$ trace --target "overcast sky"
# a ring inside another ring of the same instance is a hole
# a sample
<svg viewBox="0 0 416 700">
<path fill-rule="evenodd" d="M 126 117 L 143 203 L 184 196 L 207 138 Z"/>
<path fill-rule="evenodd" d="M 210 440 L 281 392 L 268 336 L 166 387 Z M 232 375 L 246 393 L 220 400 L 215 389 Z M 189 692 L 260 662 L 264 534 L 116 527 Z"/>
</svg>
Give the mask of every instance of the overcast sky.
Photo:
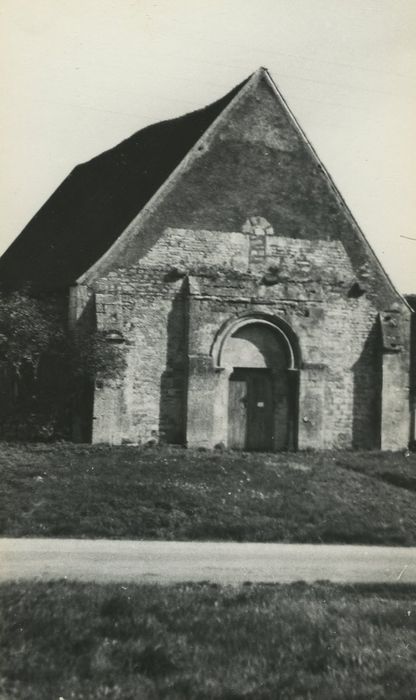
<svg viewBox="0 0 416 700">
<path fill-rule="evenodd" d="M 416 291 L 416 239 L 415 215 L 416 149 L 416 0 L 0 0 L 1 89 L 0 104 L 1 149 L 0 193 L 1 199 L 0 253 L 4 250 L 72 168 L 122 140 L 145 125 L 198 108 L 218 98 L 260 66 L 266 65 L 335 181 L 382 262 L 402 292 Z"/>
</svg>

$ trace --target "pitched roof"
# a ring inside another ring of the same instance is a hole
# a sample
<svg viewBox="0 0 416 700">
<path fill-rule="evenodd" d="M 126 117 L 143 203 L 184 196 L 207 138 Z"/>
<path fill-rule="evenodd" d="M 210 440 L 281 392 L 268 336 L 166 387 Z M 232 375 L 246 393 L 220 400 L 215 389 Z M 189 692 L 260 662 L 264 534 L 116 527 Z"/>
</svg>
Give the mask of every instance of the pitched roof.
<svg viewBox="0 0 416 700">
<path fill-rule="evenodd" d="M 386 307 L 402 298 L 385 271 L 318 155 L 294 116 L 267 69 L 261 67 L 235 90 L 233 96 L 182 160 L 104 254 L 78 278 L 77 283 L 88 285 L 113 270 L 136 265 L 156 243 L 167 227 L 185 230 L 240 231 L 243 221 L 252 216 L 265 216 L 277 232 L 286 237 L 313 240 L 338 240 L 342 242 L 358 279 L 362 281 L 368 295 L 375 296 L 380 307 Z"/>
<path fill-rule="evenodd" d="M 0 259 L 0 284 L 5 287 L 16 287 L 29 282 L 36 288 L 55 289 L 69 286 L 99 258 L 103 255 L 154 194 L 202 135 L 247 81 L 243 81 L 225 96 L 207 107 L 178 118 L 151 125 L 137 132 L 116 146 L 74 169 L 36 214 Z"/>
</svg>

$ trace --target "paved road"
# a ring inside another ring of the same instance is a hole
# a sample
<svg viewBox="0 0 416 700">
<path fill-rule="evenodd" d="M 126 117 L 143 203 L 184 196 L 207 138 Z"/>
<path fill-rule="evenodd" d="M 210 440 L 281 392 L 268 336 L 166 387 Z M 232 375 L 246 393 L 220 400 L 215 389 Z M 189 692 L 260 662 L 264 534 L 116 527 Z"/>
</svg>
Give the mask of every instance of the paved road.
<svg viewBox="0 0 416 700">
<path fill-rule="evenodd" d="M 391 582 L 416 583 L 416 548 L 333 545 L 313 545 L 246 543 L 92 540 L 34 538 L 0 539 L 0 582 L 19 578 L 45 580 L 67 577 L 74 580 L 104 582 L 114 581 L 171 583 L 183 581 L 209 581 L 227 584 L 234 584 L 246 581 L 259 582 L 281 582 L 326 580 L 349 583 L 368 582 Z"/>
</svg>

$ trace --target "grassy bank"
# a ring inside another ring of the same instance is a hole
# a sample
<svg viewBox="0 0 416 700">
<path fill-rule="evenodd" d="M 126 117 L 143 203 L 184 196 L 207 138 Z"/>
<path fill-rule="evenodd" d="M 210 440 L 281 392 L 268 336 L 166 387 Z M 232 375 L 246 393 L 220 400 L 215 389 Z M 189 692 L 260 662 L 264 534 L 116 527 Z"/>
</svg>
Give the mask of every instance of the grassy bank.
<svg viewBox="0 0 416 700">
<path fill-rule="evenodd" d="M 0 627 L 0 696 L 8 700 L 131 700 L 182 699 L 267 700 L 304 698 L 310 700 L 409 700 L 413 698 L 416 678 L 416 616 L 415 589 L 381 587 L 353 588 L 325 584 L 307 585 L 218 587 L 214 585 L 183 585 L 170 587 L 98 585 L 56 582 L 0 585 L 1 622 Z"/>
<path fill-rule="evenodd" d="M 365 453 L 335 453 L 261 454 L 213 451 L 209 452 L 176 448 L 148 448 L 60 445 L 4 445 L 0 453 L 1 500 L 0 505 L 0 534 L 14 536 L 40 536 L 227 540 L 385 544 L 396 545 L 416 545 L 416 496 L 411 487 L 416 468 L 416 455 Z"/>
<path fill-rule="evenodd" d="M 341 466 L 380 480 L 385 482 L 411 491 L 416 492 L 416 454 L 370 452 L 363 455 L 356 455 L 353 453 L 340 453 L 336 460 L 337 465 Z"/>
</svg>

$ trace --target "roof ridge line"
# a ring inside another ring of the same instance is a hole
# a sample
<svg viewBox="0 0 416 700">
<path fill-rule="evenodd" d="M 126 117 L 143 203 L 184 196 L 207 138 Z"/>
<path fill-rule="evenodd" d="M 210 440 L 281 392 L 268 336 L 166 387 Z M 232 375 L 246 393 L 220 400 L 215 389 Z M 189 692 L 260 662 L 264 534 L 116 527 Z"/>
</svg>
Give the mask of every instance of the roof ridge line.
<svg viewBox="0 0 416 700">
<path fill-rule="evenodd" d="M 170 191 L 179 175 L 186 170 L 196 157 L 197 153 L 231 110 L 252 86 L 254 82 L 259 80 L 260 76 L 266 72 L 266 69 L 260 67 L 248 77 L 240 89 L 207 128 L 182 159 L 162 184 L 144 206 L 132 220 L 110 247 L 97 261 L 76 280 L 75 285 L 87 284 L 94 279 L 95 274 L 103 263 L 119 248 L 126 245 L 134 235 L 136 229 L 151 212 L 155 204 L 166 194 Z"/>
</svg>

